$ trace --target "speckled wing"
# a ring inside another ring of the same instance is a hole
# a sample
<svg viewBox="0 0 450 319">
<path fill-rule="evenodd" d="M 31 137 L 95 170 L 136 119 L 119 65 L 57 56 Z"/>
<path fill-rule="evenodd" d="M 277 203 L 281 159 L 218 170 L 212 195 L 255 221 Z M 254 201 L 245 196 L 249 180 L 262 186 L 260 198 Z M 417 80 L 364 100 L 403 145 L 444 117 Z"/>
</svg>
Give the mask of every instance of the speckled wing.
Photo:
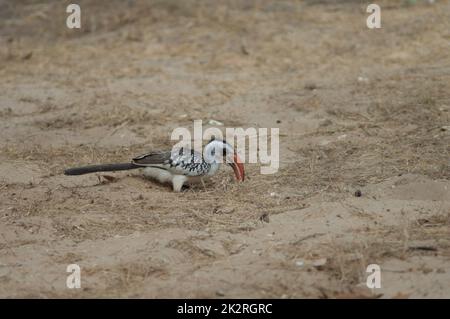
<svg viewBox="0 0 450 319">
<path fill-rule="evenodd" d="M 133 158 L 132 162 L 137 165 L 144 166 L 161 165 L 170 164 L 171 160 L 171 152 L 152 152 Z"/>
<path fill-rule="evenodd" d="M 210 169 L 211 165 L 203 160 L 202 155 L 192 150 L 185 148 L 178 149 L 175 149 L 171 151 L 159 152 L 153 152 L 139 156 L 133 159 L 132 163 L 139 166 L 148 167 L 157 167 L 169 171 L 174 174 L 189 176 L 202 176 L 207 174 Z"/>
</svg>

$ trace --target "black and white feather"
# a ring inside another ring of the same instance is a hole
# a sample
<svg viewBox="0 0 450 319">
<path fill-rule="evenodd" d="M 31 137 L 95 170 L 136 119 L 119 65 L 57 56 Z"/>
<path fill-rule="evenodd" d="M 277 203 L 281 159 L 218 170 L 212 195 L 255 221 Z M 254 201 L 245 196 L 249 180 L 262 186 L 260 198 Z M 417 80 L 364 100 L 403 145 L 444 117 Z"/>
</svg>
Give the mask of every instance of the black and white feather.
<svg viewBox="0 0 450 319">
<path fill-rule="evenodd" d="M 144 167 L 154 167 L 164 169 L 174 174 L 180 174 L 188 176 L 206 176 L 211 170 L 215 168 L 213 164 L 207 162 L 201 154 L 187 148 L 183 148 L 175 149 L 170 152 L 153 152 L 139 156 L 133 159 L 132 162 L 136 165 Z"/>
</svg>

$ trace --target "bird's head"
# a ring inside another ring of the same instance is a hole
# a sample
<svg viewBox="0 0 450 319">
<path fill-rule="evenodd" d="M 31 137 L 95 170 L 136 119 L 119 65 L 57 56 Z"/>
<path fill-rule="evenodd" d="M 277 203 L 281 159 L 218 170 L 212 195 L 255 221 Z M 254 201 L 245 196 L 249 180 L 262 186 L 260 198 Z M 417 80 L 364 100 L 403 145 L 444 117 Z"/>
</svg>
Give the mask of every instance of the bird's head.
<svg viewBox="0 0 450 319">
<path fill-rule="evenodd" d="M 204 158 L 206 162 L 213 163 L 226 163 L 232 167 L 236 177 L 237 181 L 244 181 L 245 175 L 243 162 L 240 159 L 238 155 L 235 151 L 232 146 L 225 141 L 212 138 L 209 143 L 205 146 L 204 151 Z"/>
</svg>

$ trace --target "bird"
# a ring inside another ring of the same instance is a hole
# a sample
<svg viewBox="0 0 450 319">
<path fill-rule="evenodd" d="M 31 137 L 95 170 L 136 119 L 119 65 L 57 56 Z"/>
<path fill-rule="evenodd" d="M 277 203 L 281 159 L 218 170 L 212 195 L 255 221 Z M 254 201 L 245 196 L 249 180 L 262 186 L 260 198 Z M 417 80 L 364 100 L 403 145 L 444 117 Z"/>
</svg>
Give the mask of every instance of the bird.
<svg viewBox="0 0 450 319">
<path fill-rule="evenodd" d="M 148 178 L 155 180 L 161 183 L 171 183 L 174 192 L 180 192 L 184 184 L 201 181 L 204 184 L 203 178 L 211 177 L 216 174 L 224 160 L 232 167 L 237 181 L 244 181 L 245 177 L 244 165 L 237 153 L 231 145 L 224 140 L 220 140 L 213 137 L 205 146 L 202 154 L 188 147 L 179 146 L 167 151 L 157 151 L 151 152 L 135 157 L 129 163 L 117 163 L 92 165 L 70 168 L 64 171 L 64 175 L 81 175 L 98 172 L 107 172 L 129 170 L 143 168 L 143 175 Z"/>
</svg>

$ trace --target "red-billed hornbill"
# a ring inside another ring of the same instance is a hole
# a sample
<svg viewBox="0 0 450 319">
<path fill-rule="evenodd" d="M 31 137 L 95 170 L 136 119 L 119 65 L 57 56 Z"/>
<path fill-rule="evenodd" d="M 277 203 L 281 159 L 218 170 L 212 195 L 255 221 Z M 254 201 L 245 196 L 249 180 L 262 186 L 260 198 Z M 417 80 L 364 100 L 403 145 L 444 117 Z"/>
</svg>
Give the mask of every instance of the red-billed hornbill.
<svg viewBox="0 0 450 319">
<path fill-rule="evenodd" d="M 203 155 L 191 149 L 185 147 L 175 148 L 170 151 L 153 152 L 133 158 L 131 162 L 127 163 L 119 163 L 94 165 L 72 168 L 65 170 L 64 175 L 80 175 L 97 172 L 105 172 L 126 170 L 144 168 L 143 172 L 145 176 L 156 180 L 162 183 L 172 183 L 174 192 L 180 192 L 183 186 L 186 182 L 190 182 L 214 175 L 218 170 L 222 161 L 227 163 L 233 168 L 237 181 L 243 181 L 245 176 L 243 164 L 231 145 L 224 141 L 212 139 L 204 148 Z"/>
</svg>

